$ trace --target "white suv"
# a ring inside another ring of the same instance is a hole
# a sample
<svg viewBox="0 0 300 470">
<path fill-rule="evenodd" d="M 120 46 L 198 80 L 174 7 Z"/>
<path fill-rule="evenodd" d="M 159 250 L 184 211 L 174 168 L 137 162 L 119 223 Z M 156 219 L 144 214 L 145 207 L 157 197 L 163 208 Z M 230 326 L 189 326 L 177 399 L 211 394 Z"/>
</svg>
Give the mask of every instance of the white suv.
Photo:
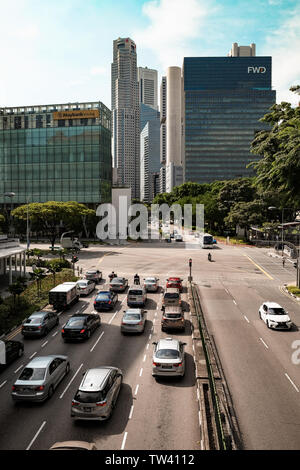
<svg viewBox="0 0 300 470">
<path fill-rule="evenodd" d="M 162 339 L 157 342 L 153 342 L 154 346 L 153 360 L 152 369 L 152 376 L 183 376 L 185 372 L 185 357 L 184 346 L 187 344 L 175 339 L 168 337 L 163 339 Z"/>
<path fill-rule="evenodd" d="M 277 329 L 291 329 L 292 325 L 292 322 L 286 311 L 278 304 L 274 302 L 264 302 L 259 309 L 259 316 L 266 324 L 268 328 Z"/>
</svg>

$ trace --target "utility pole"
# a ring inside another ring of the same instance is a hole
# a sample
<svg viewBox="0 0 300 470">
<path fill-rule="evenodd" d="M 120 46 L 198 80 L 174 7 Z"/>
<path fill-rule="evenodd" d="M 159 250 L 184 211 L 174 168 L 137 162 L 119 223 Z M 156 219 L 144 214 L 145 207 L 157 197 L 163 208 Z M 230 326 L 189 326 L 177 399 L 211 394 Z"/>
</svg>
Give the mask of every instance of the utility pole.
<svg viewBox="0 0 300 470">
<path fill-rule="evenodd" d="M 188 281 L 191 282 L 193 280 L 192 275 L 192 258 L 190 258 L 189 261 L 189 274 Z"/>
</svg>

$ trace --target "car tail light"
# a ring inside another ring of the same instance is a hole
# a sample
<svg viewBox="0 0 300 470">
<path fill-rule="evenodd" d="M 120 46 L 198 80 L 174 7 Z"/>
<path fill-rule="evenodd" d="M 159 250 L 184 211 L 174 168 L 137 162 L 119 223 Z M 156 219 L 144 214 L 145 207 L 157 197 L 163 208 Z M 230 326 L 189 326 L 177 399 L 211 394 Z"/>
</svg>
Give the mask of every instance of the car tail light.
<svg viewBox="0 0 300 470">
<path fill-rule="evenodd" d="M 94 301 L 94 305 L 96 305 L 96 301 Z"/>
<path fill-rule="evenodd" d="M 105 401 L 99 402 L 96 403 L 96 406 L 100 406 L 101 407 L 106 406 L 107 402 L 106 399 Z"/>
<path fill-rule="evenodd" d="M 65 333 L 65 330 L 63 329 L 62 328 L 61 333 Z"/>
<path fill-rule="evenodd" d="M 39 387 L 35 387 L 35 391 L 43 391 L 45 387 L 43 386 L 37 386 Z"/>
<path fill-rule="evenodd" d="M 78 406 L 80 403 L 78 401 L 74 400 L 72 400 L 72 406 Z"/>
<path fill-rule="evenodd" d="M 12 391 L 15 391 L 16 390 L 16 386 L 14 384 L 12 387 Z"/>
<path fill-rule="evenodd" d="M 111 304 L 111 300 L 109 300 L 108 304 L 110 305 Z"/>
<path fill-rule="evenodd" d="M 162 364 L 155 362 L 153 362 L 153 365 L 157 367 L 158 367 Z"/>
<path fill-rule="evenodd" d="M 182 362 L 180 363 L 173 364 L 174 366 L 175 367 L 182 366 Z"/>
<path fill-rule="evenodd" d="M 137 324 L 142 325 L 143 325 L 143 321 L 141 321 Z"/>
<path fill-rule="evenodd" d="M 80 334 L 83 334 L 85 331 L 85 329 L 82 329 L 80 332 Z"/>
</svg>

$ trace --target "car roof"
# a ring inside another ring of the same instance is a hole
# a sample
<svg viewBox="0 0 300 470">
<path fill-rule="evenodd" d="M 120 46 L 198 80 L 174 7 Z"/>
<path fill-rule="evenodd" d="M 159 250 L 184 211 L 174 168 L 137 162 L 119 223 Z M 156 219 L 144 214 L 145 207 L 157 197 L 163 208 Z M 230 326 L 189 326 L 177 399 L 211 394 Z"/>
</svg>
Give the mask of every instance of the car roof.
<svg viewBox="0 0 300 470">
<path fill-rule="evenodd" d="M 97 270 L 95 269 L 89 269 L 91 270 L 88 270 L 85 272 L 90 274 L 93 273 L 97 273 Z"/>
<path fill-rule="evenodd" d="M 125 280 L 125 278 L 123 277 L 120 276 L 113 278 L 111 282 L 116 282 L 117 281 L 118 282 L 120 280 Z"/>
<path fill-rule="evenodd" d="M 114 367 L 104 366 L 102 367 L 94 368 L 87 370 L 81 383 L 79 387 L 79 390 L 88 392 L 89 391 L 98 391 L 102 389 L 102 387 L 111 371 L 112 370 L 117 369 Z"/>
<path fill-rule="evenodd" d="M 143 286 L 135 284 L 133 285 L 129 288 L 129 292 L 131 289 L 136 290 L 144 290 Z"/>
<path fill-rule="evenodd" d="M 47 356 L 43 356 L 35 357 L 25 366 L 26 368 L 30 367 L 34 368 L 38 367 L 43 368 L 48 366 L 53 360 L 54 359 L 58 357 L 67 357 L 65 356 L 54 355 L 51 355 Z"/>
<path fill-rule="evenodd" d="M 156 281 L 157 280 L 156 276 L 149 276 L 144 279 L 146 282 L 147 280 L 150 281 L 151 280 L 152 282 L 152 280 Z"/>
<path fill-rule="evenodd" d="M 182 310 L 181 306 L 166 306 L 164 310 L 164 313 L 183 313 Z"/>
<path fill-rule="evenodd" d="M 174 277 L 169 277 L 168 280 L 172 280 L 181 281 L 181 278 L 180 277 L 176 277 L 172 276 Z"/>
<path fill-rule="evenodd" d="M 87 313 L 83 312 L 84 313 L 76 313 L 72 314 L 72 315 L 69 319 L 69 320 L 75 317 L 76 318 L 82 317 L 85 318 L 90 315 L 91 315 L 91 313 Z"/>
<path fill-rule="evenodd" d="M 166 338 L 160 339 L 157 345 L 157 349 L 171 349 L 178 350 L 179 348 L 179 341 L 170 337 L 168 337 Z"/>
<path fill-rule="evenodd" d="M 76 283 L 71 283 L 71 285 L 69 284 L 61 284 L 50 290 L 50 292 L 67 292 L 73 288 L 75 288 L 74 287 Z"/>
<path fill-rule="evenodd" d="M 179 293 L 179 289 L 174 287 L 170 288 L 166 288 L 165 290 L 165 293 Z"/>
<path fill-rule="evenodd" d="M 263 303 L 266 305 L 267 305 L 268 308 L 282 308 L 282 306 L 275 302 L 270 302 L 268 301 Z"/>
<path fill-rule="evenodd" d="M 141 314 L 141 311 L 143 311 L 139 308 L 130 308 L 129 310 L 128 308 L 124 314 L 132 313 L 136 313 Z"/>
<path fill-rule="evenodd" d="M 98 292 L 96 296 L 97 297 L 102 294 L 111 294 L 113 293 L 109 290 L 102 290 Z"/>
</svg>

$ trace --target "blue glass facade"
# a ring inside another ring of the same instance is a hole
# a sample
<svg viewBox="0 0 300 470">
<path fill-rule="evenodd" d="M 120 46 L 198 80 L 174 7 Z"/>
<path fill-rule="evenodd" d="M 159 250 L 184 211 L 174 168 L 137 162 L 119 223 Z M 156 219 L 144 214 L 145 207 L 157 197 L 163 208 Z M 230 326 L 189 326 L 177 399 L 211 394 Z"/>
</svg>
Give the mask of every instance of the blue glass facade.
<svg viewBox="0 0 300 470">
<path fill-rule="evenodd" d="M 260 130 L 268 128 L 258 120 L 263 116 L 276 101 L 276 93 L 271 88 L 271 57 L 213 57 L 209 58 L 184 58 L 184 112 L 185 134 L 185 180 L 200 183 L 251 175 L 253 170 L 245 168 L 247 164 L 259 158 L 250 153 L 250 145 L 256 133 Z"/>
</svg>

